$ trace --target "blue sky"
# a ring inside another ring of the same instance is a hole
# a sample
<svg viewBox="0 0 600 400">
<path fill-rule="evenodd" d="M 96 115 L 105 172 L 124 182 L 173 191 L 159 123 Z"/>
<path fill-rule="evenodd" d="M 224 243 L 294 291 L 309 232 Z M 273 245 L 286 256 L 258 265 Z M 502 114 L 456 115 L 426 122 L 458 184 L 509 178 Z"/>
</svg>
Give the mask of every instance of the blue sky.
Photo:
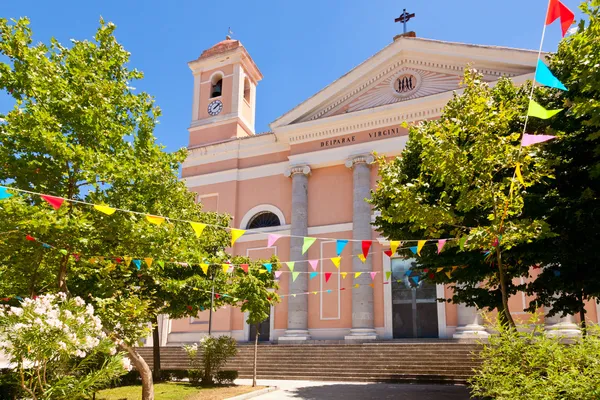
<svg viewBox="0 0 600 400">
<path fill-rule="evenodd" d="M 170 151 L 187 145 L 192 101 L 192 75 L 186 63 L 198 57 L 203 50 L 224 39 L 229 26 L 247 49 L 264 76 L 257 89 L 256 132 L 268 131 L 268 124 L 390 43 L 394 35 L 402 32 L 402 25 L 393 21 L 404 9 L 417 14 L 408 26 L 420 37 L 442 40 L 533 49 L 538 49 L 548 0 L 400 0 L 304 0 L 300 1 L 278 0 L 249 1 L 245 0 L 212 1 L 206 0 L 141 1 L 135 0 L 70 0 L 30 0 L 26 1 L 4 1 L 0 10 L 0 18 L 30 17 L 35 41 L 48 42 L 52 35 L 67 46 L 70 38 L 82 40 L 92 38 L 101 16 L 117 25 L 116 37 L 132 55 L 130 65 L 145 72 L 145 80 L 133 84 L 136 88 L 152 94 L 163 111 L 156 133 L 159 141 Z M 555 23 L 547 30 L 544 51 L 553 51 L 561 37 L 559 24 Z M 7 96 L 0 96 L 0 112 L 8 110 L 12 105 Z M 580 17 L 577 0 L 562 0 Z"/>
</svg>

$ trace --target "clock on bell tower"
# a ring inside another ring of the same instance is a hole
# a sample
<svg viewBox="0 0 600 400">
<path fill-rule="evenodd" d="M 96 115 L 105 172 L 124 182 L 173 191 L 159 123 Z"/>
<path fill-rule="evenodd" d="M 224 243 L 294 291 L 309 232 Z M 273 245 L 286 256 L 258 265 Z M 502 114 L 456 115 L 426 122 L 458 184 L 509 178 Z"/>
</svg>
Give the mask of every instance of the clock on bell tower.
<svg viewBox="0 0 600 400">
<path fill-rule="evenodd" d="M 233 40 L 228 36 L 225 40 L 218 43 L 201 54 L 199 58 L 188 63 L 194 78 L 194 84 L 192 118 L 191 124 L 188 130 L 190 135 L 189 148 L 226 141 L 232 138 L 249 136 L 255 134 L 255 104 L 257 83 L 262 79 L 262 75 L 246 50 L 238 40 Z"/>
</svg>

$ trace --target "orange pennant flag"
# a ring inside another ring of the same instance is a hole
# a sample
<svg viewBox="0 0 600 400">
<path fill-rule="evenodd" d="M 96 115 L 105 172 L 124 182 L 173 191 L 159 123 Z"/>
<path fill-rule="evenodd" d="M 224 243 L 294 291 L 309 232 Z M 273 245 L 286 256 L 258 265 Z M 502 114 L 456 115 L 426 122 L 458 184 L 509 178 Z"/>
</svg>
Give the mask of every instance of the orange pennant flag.
<svg viewBox="0 0 600 400">
<path fill-rule="evenodd" d="M 372 288 L 374 288 L 374 284 L 372 283 L 368 285 Z"/>
<path fill-rule="evenodd" d="M 146 219 L 151 223 L 157 225 L 161 225 L 165 220 L 165 218 L 163 217 L 150 215 L 146 215 Z"/>
<path fill-rule="evenodd" d="M 339 269 L 341 258 L 340 256 L 336 257 L 331 258 L 331 260 L 336 267 L 337 268 Z"/>
<path fill-rule="evenodd" d="M 362 263 L 365 263 L 366 261 L 366 259 L 363 254 L 359 254 L 357 257 L 361 260 Z"/>
<path fill-rule="evenodd" d="M 344 278 L 345 280 L 346 275 L 347 277 L 347 272 L 344 272 L 340 273 L 340 274 L 343 280 Z"/>
<path fill-rule="evenodd" d="M 146 263 L 149 269 L 151 267 L 153 260 L 153 258 L 144 258 L 144 260 Z"/>
<path fill-rule="evenodd" d="M 445 273 L 450 280 L 451 277 L 451 272 L 450 271 L 446 271 Z"/>
<path fill-rule="evenodd" d="M 444 268 L 437 268 L 436 272 L 438 272 L 438 273 L 442 271 Z"/>
<path fill-rule="evenodd" d="M 233 247 L 236 241 L 246 232 L 245 230 L 237 229 L 231 229 L 231 237 L 232 235 L 231 243 L 231 247 Z"/>
<path fill-rule="evenodd" d="M 417 253 L 420 257 L 420 253 L 423 247 L 426 243 L 426 240 L 419 240 L 417 246 Z"/>
<path fill-rule="evenodd" d="M 196 237 L 200 237 L 202 234 L 202 233 L 206 226 L 206 224 L 194 222 L 189 221 L 191 222 L 189 222 L 194 231 L 196 235 Z"/>
</svg>

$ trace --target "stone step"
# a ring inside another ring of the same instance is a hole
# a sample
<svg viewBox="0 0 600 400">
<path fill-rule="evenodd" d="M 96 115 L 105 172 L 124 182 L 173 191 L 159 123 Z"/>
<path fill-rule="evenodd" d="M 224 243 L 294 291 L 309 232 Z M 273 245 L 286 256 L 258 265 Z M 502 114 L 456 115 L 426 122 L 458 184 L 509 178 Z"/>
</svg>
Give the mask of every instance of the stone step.
<svg viewBox="0 0 600 400">
<path fill-rule="evenodd" d="M 381 377 L 349 376 L 343 377 L 344 381 L 369 382 L 393 382 L 416 383 L 461 384 L 465 384 L 469 378 L 468 376 L 461 376 L 449 377 L 426 375 L 410 375 L 398 375 L 391 377 Z M 333 376 L 331 377 L 324 376 L 318 377 L 310 377 L 299 375 L 267 375 L 257 374 L 257 379 L 288 380 L 301 380 L 324 381 L 337 381 L 341 379 Z M 251 374 L 249 375 L 240 375 L 239 377 L 243 379 L 253 378 Z"/>
</svg>

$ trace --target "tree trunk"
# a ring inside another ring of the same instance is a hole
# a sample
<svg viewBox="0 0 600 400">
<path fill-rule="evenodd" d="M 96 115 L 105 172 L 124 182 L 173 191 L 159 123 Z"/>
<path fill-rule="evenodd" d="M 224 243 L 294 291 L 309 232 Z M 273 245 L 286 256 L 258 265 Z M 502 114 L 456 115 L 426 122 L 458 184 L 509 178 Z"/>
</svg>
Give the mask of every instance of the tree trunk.
<svg viewBox="0 0 600 400">
<path fill-rule="evenodd" d="M 156 316 L 154 321 L 155 325 L 153 329 L 153 382 L 161 382 L 161 371 L 160 348 L 159 328 L 158 323 L 158 316 Z"/>
<path fill-rule="evenodd" d="M 260 323 L 256 325 L 256 333 L 255 337 L 254 354 L 253 376 L 252 388 L 256 386 L 257 370 L 257 361 L 258 341 L 260 333 Z"/>
<path fill-rule="evenodd" d="M 66 284 L 67 268 L 69 259 L 69 255 L 68 254 L 63 256 L 60 262 L 60 264 L 57 282 L 58 288 L 60 293 L 61 292 L 68 293 L 67 282 Z"/>
<path fill-rule="evenodd" d="M 581 331 L 583 336 L 586 336 L 587 324 L 586 325 L 585 315 L 586 311 L 585 310 L 585 305 L 583 301 L 583 297 L 581 293 L 580 292 L 580 296 L 578 296 L 579 306 L 579 311 L 581 323 Z"/>
<path fill-rule="evenodd" d="M 152 372 L 148 365 L 145 361 L 135 350 L 135 349 L 123 343 L 120 347 L 126 351 L 131 361 L 137 370 L 140 374 L 142 382 L 142 400 L 154 400 L 154 392 L 152 376 Z"/>
<path fill-rule="evenodd" d="M 508 292 L 506 278 L 503 268 L 501 260 L 501 255 L 500 251 L 499 246 L 496 246 L 496 252 L 498 265 L 500 286 L 501 290 L 503 310 L 506 320 L 510 327 L 515 328 L 515 323 L 510 312 L 508 304 Z"/>
</svg>

